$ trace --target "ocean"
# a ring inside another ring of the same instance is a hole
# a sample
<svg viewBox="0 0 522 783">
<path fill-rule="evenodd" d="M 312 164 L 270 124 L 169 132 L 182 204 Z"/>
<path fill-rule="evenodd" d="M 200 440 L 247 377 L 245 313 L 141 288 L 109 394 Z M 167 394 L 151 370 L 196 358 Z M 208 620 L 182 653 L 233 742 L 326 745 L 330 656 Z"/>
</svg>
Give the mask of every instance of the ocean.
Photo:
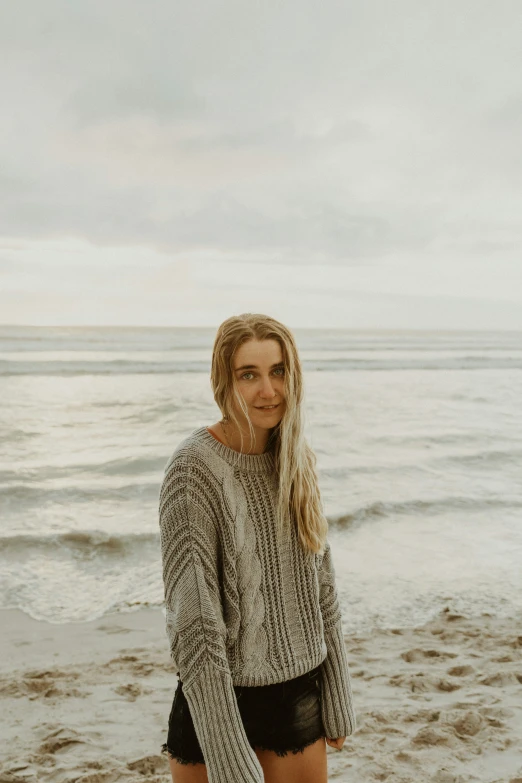
<svg viewBox="0 0 522 783">
<path fill-rule="evenodd" d="M 371 331 L 294 329 L 304 371 L 306 437 L 315 451 L 346 632 L 364 632 L 367 628 L 422 624 L 447 605 L 456 611 L 510 616 L 522 603 L 522 332 Z M 194 328 L 0 326 L 0 444 L 0 607 L 21 609 L 34 618 L 59 623 L 94 619 L 110 613 L 164 605 L 158 522 L 158 497 L 165 464 L 176 445 L 194 429 L 221 417 L 212 396 L 209 378 L 214 329 Z"/>
</svg>

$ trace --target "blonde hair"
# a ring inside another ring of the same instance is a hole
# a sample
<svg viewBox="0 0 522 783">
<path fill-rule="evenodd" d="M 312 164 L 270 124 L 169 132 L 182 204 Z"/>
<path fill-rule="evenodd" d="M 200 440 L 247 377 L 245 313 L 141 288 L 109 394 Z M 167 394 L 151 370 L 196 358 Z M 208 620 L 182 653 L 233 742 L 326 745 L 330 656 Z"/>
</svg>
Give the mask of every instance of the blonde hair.
<svg viewBox="0 0 522 783">
<path fill-rule="evenodd" d="M 231 421 L 238 429 L 243 443 L 242 429 L 232 407 L 232 400 L 234 396 L 248 423 L 251 440 L 255 444 L 255 433 L 243 398 L 238 389 L 233 371 L 233 358 L 238 348 L 247 341 L 272 339 L 279 343 L 283 357 L 285 372 L 284 376 L 285 410 L 280 422 L 271 431 L 266 449 L 273 452 L 276 471 L 278 476 L 277 529 L 280 535 L 283 531 L 283 526 L 293 519 L 297 528 L 299 539 L 303 547 L 311 552 L 323 554 L 328 531 L 328 523 L 323 511 L 316 469 L 316 455 L 304 437 L 302 408 L 303 392 L 303 382 L 301 365 L 294 337 L 290 330 L 277 320 L 262 314 L 246 313 L 226 319 L 218 328 L 213 347 L 211 370 L 211 382 L 214 398 L 225 421 Z"/>
</svg>

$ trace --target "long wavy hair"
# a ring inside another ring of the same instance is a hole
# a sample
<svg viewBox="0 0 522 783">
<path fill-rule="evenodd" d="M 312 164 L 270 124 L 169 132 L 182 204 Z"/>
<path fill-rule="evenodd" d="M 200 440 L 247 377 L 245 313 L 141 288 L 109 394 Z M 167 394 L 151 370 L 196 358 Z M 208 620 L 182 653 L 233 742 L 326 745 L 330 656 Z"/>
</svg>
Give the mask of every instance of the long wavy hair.
<svg viewBox="0 0 522 783">
<path fill-rule="evenodd" d="M 225 422 L 232 422 L 238 429 L 243 443 L 242 427 L 234 412 L 232 402 L 235 398 L 249 425 L 251 443 L 255 445 L 255 433 L 244 399 L 240 393 L 233 371 L 233 358 L 239 347 L 249 340 L 276 340 L 280 345 L 285 368 L 284 377 L 285 409 L 281 420 L 270 432 L 266 450 L 272 452 L 278 480 L 277 523 L 278 535 L 282 534 L 284 526 L 291 520 L 295 522 L 301 544 L 307 551 L 323 554 L 328 531 L 328 523 L 323 511 L 316 469 L 316 455 L 305 439 L 303 429 L 303 381 L 301 365 L 295 341 L 292 332 L 280 322 L 264 314 L 246 313 L 226 319 L 218 328 L 213 347 L 211 370 L 211 385 L 214 397 Z"/>
</svg>

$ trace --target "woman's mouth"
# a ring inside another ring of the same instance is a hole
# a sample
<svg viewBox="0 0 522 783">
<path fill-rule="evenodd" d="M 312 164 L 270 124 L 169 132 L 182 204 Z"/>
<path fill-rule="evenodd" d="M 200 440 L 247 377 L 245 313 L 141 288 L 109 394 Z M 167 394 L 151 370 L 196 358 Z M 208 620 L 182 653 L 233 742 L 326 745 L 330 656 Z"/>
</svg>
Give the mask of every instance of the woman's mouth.
<svg viewBox="0 0 522 783">
<path fill-rule="evenodd" d="M 269 406 L 261 406 L 263 407 L 256 406 L 257 409 L 263 412 L 267 412 L 268 413 L 274 411 L 279 408 L 280 403 L 277 404 Z"/>
</svg>

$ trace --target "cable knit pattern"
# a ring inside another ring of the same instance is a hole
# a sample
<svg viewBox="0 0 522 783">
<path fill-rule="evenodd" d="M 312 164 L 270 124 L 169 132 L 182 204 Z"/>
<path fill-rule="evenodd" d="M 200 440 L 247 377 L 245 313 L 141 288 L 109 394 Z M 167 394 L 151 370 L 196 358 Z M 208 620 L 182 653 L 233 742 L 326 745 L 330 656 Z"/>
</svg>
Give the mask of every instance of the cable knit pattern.
<svg viewBox="0 0 522 783">
<path fill-rule="evenodd" d="M 166 613 L 166 625 L 171 657 L 180 676 L 205 762 L 210 783 L 262 783 L 263 771 L 246 735 L 233 686 L 262 686 L 298 677 L 320 665 L 323 724 L 327 737 L 349 736 L 356 728 L 347 655 L 342 632 L 340 608 L 329 541 L 322 556 L 303 551 L 294 525 L 288 525 L 279 541 L 275 521 L 277 486 L 272 453 L 249 455 L 230 450 L 201 426 L 180 443 L 166 465 L 159 500 L 159 521 Z"/>
</svg>

